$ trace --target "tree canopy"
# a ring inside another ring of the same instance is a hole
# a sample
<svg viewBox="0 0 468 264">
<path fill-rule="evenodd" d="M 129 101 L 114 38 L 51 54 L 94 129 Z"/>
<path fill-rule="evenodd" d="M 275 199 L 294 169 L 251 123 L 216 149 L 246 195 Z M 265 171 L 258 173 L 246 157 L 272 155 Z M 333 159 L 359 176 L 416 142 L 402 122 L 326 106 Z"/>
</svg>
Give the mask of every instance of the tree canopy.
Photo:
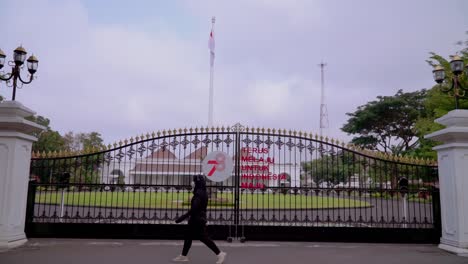
<svg viewBox="0 0 468 264">
<path fill-rule="evenodd" d="M 416 132 L 414 128 L 416 121 L 424 111 L 424 99 L 426 95 L 426 90 L 422 90 L 413 92 L 404 92 L 400 89 L 394 96 L 378 96 L 376 100 L 361 106 L 353 113 L 346 113 L 350 117 L 342 128 L 343 131 L 356 136 L 352 139 L 352 143 L 371 150 L 381 150 L 388 153 L 399 154 L 410 149 L 415 142 L 416 136 Z"/>
<path fill-rule="evenodd" d="M 442 56 L 432 52 L 430 57 L 426 62 L 431 66 L 441 65 L 445 69 L 446 79 L 442 84 L 442 87 L 438 85 L 435 85 L 428 91 L 424 101 L 425 110 L 423 115 L 417 121 L 415 126 L 419 140 L 419 145 L 410 153 L 418 157 L 433 158 L 437 158 L 436 152 L 432 150 L 432 147 L 436 146 L 438 143 L 424 138 L 424 136 L 443 128 L 443 126 L 433 121 L 446 114 L 450 111 L 455 109 L 455 99 L 440 89 L 443 87 L 448 88 L 452 85 L 452 80 L 453 74 L 450 67 L 450 57 L 448 60 Z M 468 63 L 468 40 L 456 43 L 462 47 L 458 54 L 464 61 L 466 66 Z M 468 109 L 468 102 L 467 97 L 459 99 L 459 109 Z M 463 86 L 468 88 L 468 80 L 467 76 L 460 76 L 459 80 Z"/>
<path fill-rule="evenodd" d="M 98 149 L 104 146 L 102 137 L 99 132 L 81 133 L 76 133 L 70 131 L 63 136 L 65 143 L 64 149 L 70 151 L 79 151 L 85 149 L 89 149 L 96 148 Z"/>
</svg>

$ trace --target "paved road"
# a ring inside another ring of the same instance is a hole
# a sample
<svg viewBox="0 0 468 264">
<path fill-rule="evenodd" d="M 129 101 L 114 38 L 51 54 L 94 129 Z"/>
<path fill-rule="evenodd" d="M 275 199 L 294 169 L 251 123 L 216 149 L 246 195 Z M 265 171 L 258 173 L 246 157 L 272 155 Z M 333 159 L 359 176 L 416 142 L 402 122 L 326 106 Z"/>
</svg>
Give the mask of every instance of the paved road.
<svg viewBox="0 0 468 264">
<path fill-rule="evenodd" d="M 438 249 L 436 245 L 366 244 L 342 243 L 305 243 L 249 242 L 242 244 L 235 242 L 231 244 L 224 242 L 217 241 L 220 248 L 228 253 L 226 264 L 287 264 L 291 263 L 306 264 L 312 263 L 343 264 L 399 264 L 403 263 L 420 264 L 457 264 L 468 263 L 468 259 L 454 255 Z M 179 254 L 182 246 L 181 241 L 129 240 L 83 240 L 61 239 L 32 239 L 25 245 L 16 249 L 0 253 L 0 264 L 21 264 L 25 263 L 44 264 L 95 264 L 110 263 L 114 264 L 145 263 L 165 264 L 170 263 L 170 259 Z M 215 263 L 215 256 L 204 246 L 200 242 L 195 242 L 189 255 L 191 264 L 198 264 Z"/>
</svg>

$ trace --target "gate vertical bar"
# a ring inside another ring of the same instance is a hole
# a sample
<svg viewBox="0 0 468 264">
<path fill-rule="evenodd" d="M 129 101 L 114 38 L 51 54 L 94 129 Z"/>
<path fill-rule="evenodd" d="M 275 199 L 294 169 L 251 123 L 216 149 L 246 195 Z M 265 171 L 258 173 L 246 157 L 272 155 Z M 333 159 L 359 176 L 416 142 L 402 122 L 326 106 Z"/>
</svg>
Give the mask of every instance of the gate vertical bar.
<svg viewBox="0 0 468 264">
<path fill-rule="evenodd" d="M 30 180 L 28 184 L 27 209 L 26 207 L 26 209 L 25 232 L 27 236 L 29 236 L 31 232 L 31 226 L 33 222 L 34 218 L 35 200 L 37 187 L 36 183 L 38 183 L 34 180 Z"/>
<path fill-rule="evenodd" d="M 240 177 L 239 179 L 240 173 L 240 159 L 241 155 L 240 148 L 240 136 L 241 138 L 240 131 L 241 127 L 240 126 L 236 126 L 235 153 L 235 193 L 234 191 L 235 197 L 234 219 L 235 231 L 235 238 L 237 239 L 239 236 L 238 229 L 240 222 Z"/>
</svg>

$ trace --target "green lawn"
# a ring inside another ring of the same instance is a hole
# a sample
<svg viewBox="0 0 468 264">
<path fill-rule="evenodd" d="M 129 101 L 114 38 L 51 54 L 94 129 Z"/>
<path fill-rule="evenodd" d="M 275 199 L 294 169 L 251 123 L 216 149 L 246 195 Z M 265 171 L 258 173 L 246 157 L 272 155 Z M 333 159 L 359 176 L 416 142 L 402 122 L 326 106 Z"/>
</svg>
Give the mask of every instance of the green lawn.
<svg viewBox="0 0 468 264">
<path fill-rule="evenodd" d="M 134 192 L 105 192 L 84 191 L 80 192 L 65 192 L 64 201 L 66 205 L 113 207 L 155 208 L 187 208 L 192 194 L 185 192 L 176 193 Z M 319 197 L 315 196 L 274 194 L 242 194 L 240 204 L 241 209 L 260 209 L 264 208 L 275 209 L 308 209 L 325 208 L 341 208 L 364 207 L 371 206 L 366 202 L 352 199 Z M 61 200 L 61 192 L 48 191 L 36 193 L 36 203 L 60 204 Z M 233 194 L 223 194 L 218 196 L 220 202 L 211 202 L 209 207 L 216 208 L 229 208 L 233 206 L 234 200 Z"/>
</svg>

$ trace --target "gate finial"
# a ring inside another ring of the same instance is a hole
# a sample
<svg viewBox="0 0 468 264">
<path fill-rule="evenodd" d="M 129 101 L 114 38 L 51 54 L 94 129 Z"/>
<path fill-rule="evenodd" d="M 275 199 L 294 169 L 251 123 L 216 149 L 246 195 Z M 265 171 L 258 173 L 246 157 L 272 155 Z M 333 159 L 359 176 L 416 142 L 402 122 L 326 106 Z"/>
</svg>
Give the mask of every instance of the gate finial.
<svg viewBox="0 0 468 264">
<path fill-rule="evenodd" d="M 241 124 L 239 122 L 237 123 L 233 126 L 232 127 L 231 129 L 235 132 L 241 132 L 245 130 L 245 127 Z"/>
</svg>

